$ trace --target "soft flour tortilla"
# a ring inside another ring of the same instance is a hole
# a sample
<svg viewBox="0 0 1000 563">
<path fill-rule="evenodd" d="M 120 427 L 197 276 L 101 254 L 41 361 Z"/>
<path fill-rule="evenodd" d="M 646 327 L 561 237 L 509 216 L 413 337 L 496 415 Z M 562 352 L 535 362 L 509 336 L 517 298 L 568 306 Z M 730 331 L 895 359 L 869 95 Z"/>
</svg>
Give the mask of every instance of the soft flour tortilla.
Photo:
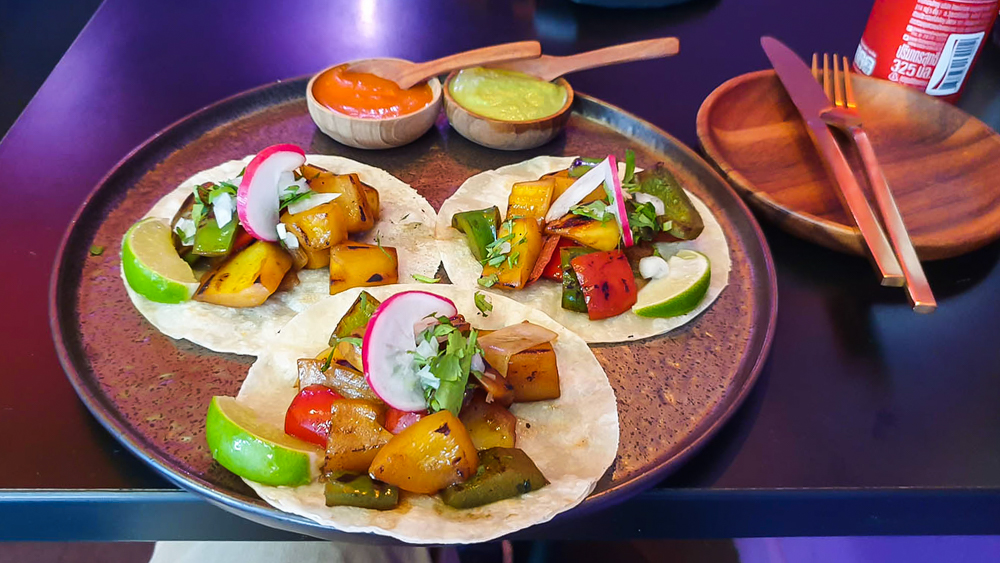
<svg viewBox="0 0 1000 563">
<path fill-rule="evenodd" d="M 657 319 L 643 318 L 629 312 L 607 319 L 590 321 L 585 313 L 572 312 L 561 307 L 562 285 L 550 280 L 540 280 L 523 290 L 507 291 L 496 289 L 487 290 L 536 307 L 590 343 L 632 341 L 664 333 L 687 323 L 709 307 L 727 285 L 731 263 L 728 246 L 720 225 L 704 203 L 691 193 L 687 192 L 703 220 L 706 228 L 695 241 L 656 244 L 662 255 L 669 256 L 682 249 L 696 250 L 708 256 L 711 266 L 711 278 L 707 295 L 693 312 L 679 317 Z M 536 180 L 542 175 L 569 167 L 576 157 L 541 156 L 523 162 L 480 173 L 467 179 L 453 195 L 444 202 L 438 214 L 435 234 L 444 267 L 451 281 L 458 286 L 486 290 L 477 283 L 483 268 L 474 258 L 463 235 L 450 226 L 452 217 L 457 212 L 498 206 L 505 216 L 508 197 L 513 183 Z M 620 174 L 625 169 L 620 163 Z"/>
<path fill-rule="evenodd" d="M 350 532 L 371 532 L 413 543 L 467 543 L 487 541 L 547 520 L 583 501 L 617 456 L 619 430 L 615 395 L 601 366 L 583 340 L 539 311 L 503 297 L 491 297 L 494 309 L 485 319 L 474 305 L 474 291 L 450 285 L 413 284 L 366 288 L 380 301 L 397 292 L 415 290 L 431 292 L 450 298 L 475 328 L 496 329 L 527 320 L 559 333 L 554 343 L 560 375 L 561 396 L 558 400 L 516 404 L 510 409 L 518 418 L 516 446 L 525 451 L 549 480 L 550 485 L 517 498 L 508 499 L 477 508 L 460 510 L 448 507 L 435 496 L 404 494 L 399 508 L 385 512 L 351 507 L 325 507 L 322 483 L 317 482 L 297 488 L 267 486 L 247 481 L 264 500 L 282 510 L 303 516 L 323 525 Z M 334 326 L 358 296 L 359 288 L 324 298 L 283 327 L 275 340 L 250 368 L 238 398 L 266 418 L 280 421 L 296 392 L 296 359 L 312 357 L 325 348 Z"/>
<path fill-rule="evenodd" d="M 329 272 L 326 268 L 298 272 L 300 284 L 291 290 L 275 292 L 263 305 L 252 308 L 233 308 L 190 300 L 180 304 L 164 304 L 151 301 L 136 293 L 125 283 L 129 296 L 140 313 L 158 329 L 171 338 L 184 339 L 218 352 L 255 355 L 267 346 L 277 331 L 295 315 L 329 294 Z M 365 233 L 351 236 L 352 240 L 374 243 L 378 235 L 383 246 L 396 247 L 399 261 L 398 276 L 399 281 L 411 281 L 413 274 L 434 277 L 441 260 L 432 250 L 435 213 L 427 201 L 409 186 L 383 170 L 344 158 L 325 155 L 307 155 L 307 162 L 339 174 L 357 173 L 362 181 L 378 190 L 380 198 L 380 217 L 374 228 Z M 145 216 L 170 220 L 194 187 L 208 181 L 226 181 L 235 177 L 253 159 L 252 155 L 238 161 L 230 161 L 196 174 L 160 200 Z"/>
</svg>

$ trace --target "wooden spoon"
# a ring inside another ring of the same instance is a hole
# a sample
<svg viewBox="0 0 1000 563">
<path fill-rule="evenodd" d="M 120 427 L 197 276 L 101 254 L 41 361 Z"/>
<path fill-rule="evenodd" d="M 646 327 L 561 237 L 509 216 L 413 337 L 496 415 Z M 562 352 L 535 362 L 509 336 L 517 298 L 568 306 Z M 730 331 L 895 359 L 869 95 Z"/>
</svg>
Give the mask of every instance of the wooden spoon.
<svg viewBox="0 0 1000 563">
<path fill-rule="evenodd" d="M 494 68 L 498 68 L 526 73 L 548 82 L 568 73 L 615 64 L 671 56 L 679 52 L 679 40 L 674 37 L 668 37 L 622 44 L 568 56 L 553 56 L 543 55 L 535 59 L 515 61 L 488 65 Z"/>
<path fill-rule="evenodd" d="M 538 58 L 541 53 L 541 45 L 536 41 L 522 41 L 476 49 L 451 55 L 438 59 L 421 63 L 405 61 L 379 60 L 365 61 L 352 65 L 350 71 L 374 74 L 394 82 L 402 88 L 407 89 L 438 75 L 465 68 L 522 59 Z"/>
</svg>

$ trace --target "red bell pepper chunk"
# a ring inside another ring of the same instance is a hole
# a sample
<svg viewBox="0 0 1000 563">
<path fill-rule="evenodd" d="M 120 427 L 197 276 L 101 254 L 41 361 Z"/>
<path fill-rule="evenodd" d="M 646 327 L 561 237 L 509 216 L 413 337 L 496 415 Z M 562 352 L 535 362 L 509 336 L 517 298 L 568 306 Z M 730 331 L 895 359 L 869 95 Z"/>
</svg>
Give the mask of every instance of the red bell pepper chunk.
<svg viewBox="0 0 1000 563">
<path fill-rule="evenodd" d="M 541 277 L 546 267 L 556 252 L 561 235 L 549 235 L 544 238 L 543 244 L 539 255 L 534 265 L 527 281 L 528 286 Z"/>
<path fill-rule="evenodd" d="M 331 408 L 334 401 L 344 399 L 341 395 L 332 389 L 321 384 L 315 384 L 303 388 L 292 401 L 286 413 L 285 424 L 285 433 L 324 448 L 326 447 L 332 419 Z"/>
<path fill-rule="evenodd" d="M 386 413 L 386 421 L 385 426 L 386 430 L 393 434 L 398 434 L 411 425 L 415 423 L 428 414 L 428 410 L 413 412 L 403 411 L 390 407 Z"/>
<path fill-rule="evenodd" d="M 541 274 L 541 278 L 562 282 L 562 273 L 559 249 L 575 246 L 579 246 L 579 244 L 569 238 L 560 236 L 556 247 Z M 543 246 L 542 256 L 545 257 L 545 247 Z"/>
<path fill-rule="evenodd" d="M 577 276 L 586 301 L 589 318 L 595 320 L 616 316 L 630 309 L 637 301 L 637 288 L 632 270 L 624 253 L 619 250 L 614 250 L 587 254 L 574 258 L 570 263 Z"/>
</svg>

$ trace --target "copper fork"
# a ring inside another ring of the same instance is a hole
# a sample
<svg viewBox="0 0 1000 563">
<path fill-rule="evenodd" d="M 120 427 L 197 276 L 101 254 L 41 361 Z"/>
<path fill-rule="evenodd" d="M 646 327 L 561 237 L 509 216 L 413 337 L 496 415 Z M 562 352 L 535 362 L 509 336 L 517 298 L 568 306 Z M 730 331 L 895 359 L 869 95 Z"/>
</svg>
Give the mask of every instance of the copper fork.
<svg viewBox="0 0 1000 563">
<path fill-rule="evenodd" d="M 822 71 L 818 67 L 818 55 L 814 53 L 812 60 L 812 74 L 823 85 L 827 95 L 837 106 L 826 111 L 820 116 L 827 124 L 841 130 L 852 138 L 859 151 L 881 215 L 896 255 L 902 268 L 909 297 L 913 310 L 919 313 L 930 313 L 936 309 L 937 304 L 893 196 L 890 190 L 856 108 L 856 104 L 847 57 L 843 57 L 841 66 L 837 53 L 833 55 L 832 77 L 828 54 L 823 54 Z"/>
</svg>

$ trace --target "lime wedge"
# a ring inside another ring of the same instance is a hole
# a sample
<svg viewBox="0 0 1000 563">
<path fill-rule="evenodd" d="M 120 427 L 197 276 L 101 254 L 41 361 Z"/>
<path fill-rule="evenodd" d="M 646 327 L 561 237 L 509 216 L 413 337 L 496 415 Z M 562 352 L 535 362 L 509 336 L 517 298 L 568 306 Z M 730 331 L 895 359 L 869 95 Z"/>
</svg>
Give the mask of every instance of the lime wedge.
<svg viewBox="0 0 1000 563">
<path fill-rule="evenodd" d="M 146 218 L 133 225 L 124 236 L 122 246 L 122 264 L 126 280 L 134 291 L 152 301 L 163 303 L 178 303 L 188 300 L 198 287 L 198 282 L 189 265 L 180 258 L 174 247 L 170 228 L 164 220 L 153 218 Z"/>
<path fill-rule="evenodd" d="M 636 304 L 631 309 L 637 315 L 645 317 L 674 317 L 686 314 L 695 309 L 707 293 L 711 276 L 710 260 L 704 254 L 689 250 L 681 250 L 668 259 L 669 271 L 667 276 L 652 280 L 638 292 Z"/>
<path fill-rule="evenodd" d="M 265 422 L 250 408 L 240 403 L 233 397 L 215 396 L 210 403 L 206 420 L 206 437 L 212 456 L 224 467 L 243 478 L 266 485 L 279 486 L 296 486 L 308 483 L 312 480 L 313 468 L 319 465 L 320 450 L 314 446 L 284 433 L 281 427 Z"/>
</svg>

